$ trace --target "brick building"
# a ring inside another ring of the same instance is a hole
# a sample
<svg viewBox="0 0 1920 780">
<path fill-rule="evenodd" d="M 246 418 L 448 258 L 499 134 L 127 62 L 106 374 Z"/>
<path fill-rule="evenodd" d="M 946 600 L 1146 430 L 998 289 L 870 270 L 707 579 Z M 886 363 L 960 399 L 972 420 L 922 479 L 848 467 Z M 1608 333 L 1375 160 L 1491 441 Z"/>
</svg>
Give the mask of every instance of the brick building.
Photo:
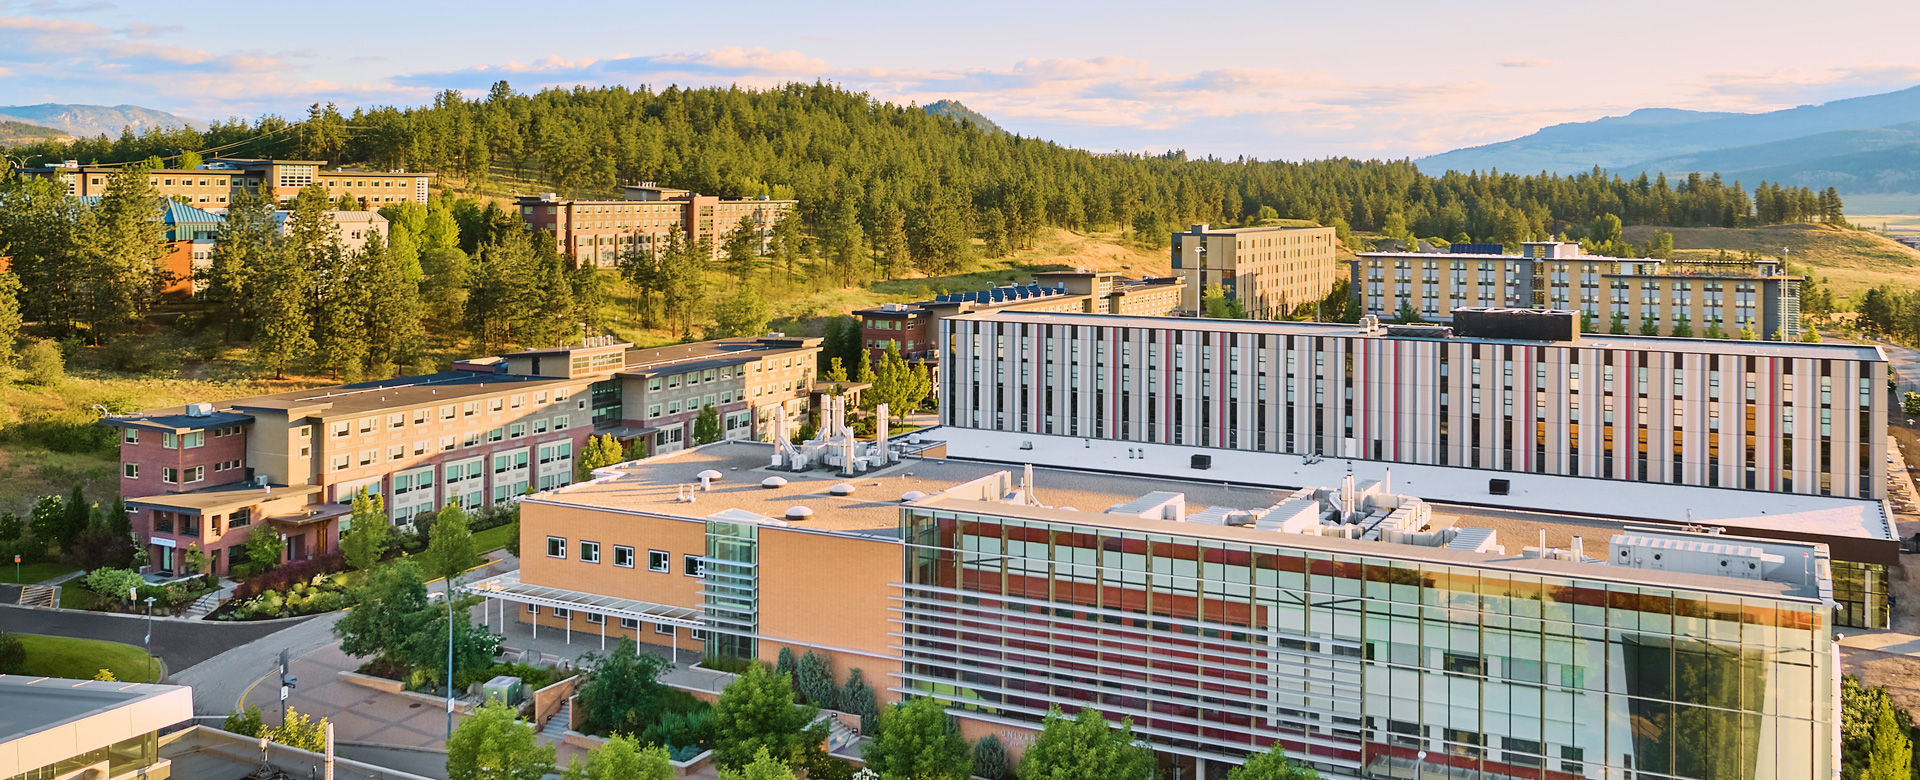
<svg viewBox="0 0 1920 780">
<path fill-rule="evenodd" d="M 693 437 L 693 421 L 703 406 L 715 406 L 726 438 L 764 437 L 782 409 L 796 422 L 806 416 L 819 340 L 775 336 L 640 349 L 602 337 L 587 343 L 462 362 L 446 373 L 300 391 L 106 417 L 103 423 L 121 430 L 121 490 L 153 570 L 178 571 L 183 549 L 193 545 L 208 553 L 215 572 L 225 573 L 256 524 L 267 523 L 285 537 L 288 560 L 324 555 L 337 549 L 342 521 L 356 492 L 367 490 L 384 496 L 390 515 L 399 525 L 451 502 L 474 509 L 572 482 L 573 455 L 590 435 L 603 432 L 662 453 L 684 447 Z"/>
<path fill-rule="evenodd" d="M 652 183 L 625 186 L 623 200 L 565 200 L 552 193 L 520 197 L 516 202 L 529 229 L 553 234 L 560 252 L 586 265 L 609 266 L 627 249 L 662 250 L 672 229 L 678 226 L 691 244 L 710 238 L 713 259 L 723 256 L 722 239 L 745 217 L 758 226 L 762 254 L 766 253 L 774 225 L 796 206 L 797 201 L 708 196 L 686 190 L 657 186 Z"/>
<path fill-rule="evenodd" d="M 876 361 L 895 343 L 908 361 L 933 361 L 937 358 L 935 341 L 940 321 L 947 317 L 983 311 L 1025 311 L 1104 314 L 1132 316 L 1170 316 L 1180 311 L 1182 290 L 1177 277 L 1127 279 L 1114 272 L 1075 270 L 1036 273 L 1033 283 L 992 288 L 981 291 L 941 295 L 932 300 L 906 304 L 889 304 L 853 312 L 861 320 L 861 341 Z"/>
</svg>

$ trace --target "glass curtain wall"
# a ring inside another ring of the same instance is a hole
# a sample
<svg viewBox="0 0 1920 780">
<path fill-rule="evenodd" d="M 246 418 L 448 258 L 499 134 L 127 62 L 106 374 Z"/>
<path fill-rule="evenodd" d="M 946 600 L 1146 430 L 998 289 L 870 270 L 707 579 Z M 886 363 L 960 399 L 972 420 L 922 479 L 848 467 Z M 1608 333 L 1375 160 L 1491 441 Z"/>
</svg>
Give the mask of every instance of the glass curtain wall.
<svg viewBox="0 0 1920 780">
<path fill-rule="evenodd" d="M 1403 774 L 1420 753 L 1463 778 L 1827 778 L 1832 770 L 1830 712 L 1817 704 L 1832 696 L 1828 612 L 1812 599 L 1755 598 L 1545 576 L 1488 567 L 1449 565 L 913 508 L 904 512 L 907 565 L 903 623 L 908 684 L 991 721 L 1037 722 L 1049 708 L 1091 706 L 1114 718 L 1126 717 L 1162 751 L 1232 759 L 1280 741 L 1291 755 L 1343 776 Z"/>
</svg>

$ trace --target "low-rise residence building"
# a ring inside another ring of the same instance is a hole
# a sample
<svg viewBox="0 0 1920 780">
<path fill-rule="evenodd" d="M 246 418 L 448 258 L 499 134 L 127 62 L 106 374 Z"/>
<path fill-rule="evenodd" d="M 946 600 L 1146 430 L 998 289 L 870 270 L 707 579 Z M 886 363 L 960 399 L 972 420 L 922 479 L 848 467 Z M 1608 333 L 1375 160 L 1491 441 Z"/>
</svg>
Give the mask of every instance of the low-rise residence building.
<svg viewBox="0 0 1920 780">
<path fill-rule="evenodd" d="M 1271 319 L 1287 316 L 1298 306 L 1322 300 L 1336 281 L 1337 236 L 1333 227 L 1260 226 L 1237 228 L 1213 228 L 1205 224 L 1194 224 L 1188 232 L 1171 234 L 1171 266 L 1184 285 L 1183 311 L 1201 314 L 1206 290 L 1215 286 L 1222 287 L 1228 300 L 1238 301 L 1250 318 Z"/>
<path fill-rule="evenodd" d="M 766 253 L 774 226 L 797 206 L 797 201 L 763 198 L 724 198 L 646 183 L 623 186 L 624 200 L 581 200 L 560 198 L 553 193 L 519 197 L 516 202 L 529 229 L 553 234 L 559 251 L 580 263 L 601 266 L 612 266 L 621 254 L 630 250 L 663 251 L 670 233 L 677 227 L 692 244 L 709 239 L 713 259 L 723 256 L 722 239 L 744 219 L 751 220 L 758 230 L 761 254 Z"/>
<path fill-rule="evenodd" d="M 344 195 L 356 198 L 368 210 L 395 203 L 427 203 L 433 175 L 400 171 L 380 172 L 351 169 L 326 170 L 327 161 L 271 160 L 216 158 L 194 169 L 154 169 L 147 172 L 152 186 L 165 198 L 178 198 L 204 209 L 223 209 L 240 193 L 268 193 L 283 202 L 291 199 L 301 188 L 314 183 L 321 183 L 336 200 Z M 22 174 L 64 183 L 70 195 L 85 197 L 104 194 L 109 180 L 123 169 L 124 165 L 83 165 L 73 160 L 54 165 L 19 169 Z"/>
<path fill-rule="evenodd" d="M 193 545 L 207 553 L 217 574 L 229 569 L 255 525 L 266 523 L 284 536 L 289 560 L 327 554 L 337 549 L 341 523 L 356 492 L 381 494 L 396 524 L 454 502 L 472 510 L 573 481 L 573 457 L 590 434 L 608 434 L 655 452 L 675 451 L 693 440 L 693 421 L 704 407 L 714 406 L 727 438 L 765 437 L 777 412 L 804 419 L 814 382 L 819 340 L 776 335 L 641 349 L 603 337 L 579 344 L 462 362 L 446 373 L 275 394 L 107 417 L 101 422 L 121 430 L 121 491 L 152 570 L 178 571 L 183 550 Z"/>
<path fill-rule="evenodd" d="M 1761 340 L 1779 335 L 1790 341 L 1800 338 L 1799 277 L 1786 275 L 1777 260 L 1673 261 L 1645 258 L 1616 258 L 1583 254 L 1576 242 L 1526 242 L 1520 255 L 1503 253 L 1498 245 L 1454 244 L 1445 252 L 1367 252 L 1350 261 L 1353 295 L 1365 314 L 1391 320 L 1412 312 L 1420 321 L 1451 323 L 1453 309 L 1489 307 L 1549 309 L 1580 312 L 1586 319 L 1589 332 L 1605 333 L 1616 324 L 1637 335 L 1649 324 L 1661 335 L 1707 336 L 1711 330 L 1730 340 L 1745 329 Z"/>
<path fill-rule="evenodd" d="M 936 337 L 941 319 L 961 314 L 986 311 L 1027 311 L 1103 314 L 1156 317 L 1176 315 L 1181 309 L 1182 288 L 1178 277 L 1127 279 L 1114 272 L 1076 270 L 1035 273 L 1033 283 L 962 293 L 942 294 L 931 300 L 912 303 L 893 303 L 852 312 L 861 322 L 861 343 L 876 361 L 891 347 L 897 347 L 908 361 L 937 363 Z"/>
</svg>

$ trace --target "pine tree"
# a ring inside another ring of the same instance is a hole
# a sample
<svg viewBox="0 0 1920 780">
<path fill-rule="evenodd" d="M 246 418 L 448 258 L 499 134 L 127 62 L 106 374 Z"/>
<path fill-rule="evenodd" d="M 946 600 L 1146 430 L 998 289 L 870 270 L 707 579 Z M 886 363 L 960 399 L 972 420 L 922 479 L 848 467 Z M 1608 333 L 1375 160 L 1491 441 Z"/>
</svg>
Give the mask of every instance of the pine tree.
<svg viewBox="0 0 1920 780">
<path fill-rule="evenodd" d="M 727 271 L 733 278 L 736 285 L 745 285 L 751 277 L 756 267 L 760 244 L 758 227 L 750 217 L 744 216 L 723 238 L 722 249 L 725 254 Z"/>
<path fill-rule="evenodd" d="M 312 352 L 315 347 L 309 310 L 310 275 L 306 266 L 290 247 L 278 242 L 269 242 L 260 252 L 258 274 L 248 279 L 254 323 L 251 350 L 256 360 L 273 372 L 275 379 L 284 378 L 287 370 Z"/>
<path fill-rule="evenodd" d="M 381 378 L 391 375 L 394 367 L 412 367 L 425 336 L 419 292 L 418 267 L 409 268 L 393 253 L 380 235 L 376 232 L 369 236 L 361 257 L 369 294 L 365 331 L 367 335 L 369 365 L 380 367 L 375 373 Z"/>
<path fill-rule="evenodd" d="M 135 330 L 141 315 L 156 301 L 169 276 L 159 263 L 164 253 L 164 225 L 160 220 L 163 202 L 143 169 L 128 167 L 108 178 L 105 194 L 83 214 L 79 224 L 80 277 L 82 297 L 75 319 L 87 324 L 92 341 L 97 344 Z"/>
<path fill-rule="evenodd" d="M 280 240 L 275 215 L 275 204 L 256 192 L 242 191 L 235 194 L 219 227 L 209 266 L 201 271 L 197 282 L 205 297 L 214 304 L 212 310 L 224 326 L 225 339 L 230 342 L 239 334 L 249 333 L 259 313 L 258 300 L 260 277 L 265 273 Z"/>
</svg>

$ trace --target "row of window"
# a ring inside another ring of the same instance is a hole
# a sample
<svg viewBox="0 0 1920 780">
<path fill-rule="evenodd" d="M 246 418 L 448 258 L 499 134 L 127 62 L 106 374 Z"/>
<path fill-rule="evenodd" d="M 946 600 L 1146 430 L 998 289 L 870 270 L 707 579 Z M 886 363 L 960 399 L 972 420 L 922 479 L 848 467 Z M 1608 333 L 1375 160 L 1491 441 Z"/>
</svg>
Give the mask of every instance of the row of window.
<svg viewBox="0 0 1920 780">
<path fill-rule="evenodd" d="M 470 432 L 462 439 L 450 435 L 441 437 L 439 451 L 446 452 L 461 448 L 473 448 L 485 443 L 497 443 L 526 436 L 529 432 L 526 424 L 516 423 L 510 426 L 485 432 Z M 342 472 L 355 464 L 351 452 L 332 456 L 329 470 Z M 398 461 L 408 457 L 408 446 L 402 444 L 388 446 L 386 453 L 386 461 Z M 370 449 L 359 452 L 358 466 L 369 466 L 381 460 L 379 449 Z M 425 457 L 431 449 L 431 442 L 427 440 L 413 442 L 410 454 L 415 457 Z M 568 416 L 560 415 L 552 419 L 552 431 L 564 431 L 570 426 Z M 531 433 L 535 435 L 546 433 L 548 420 L 538 420 L 532 426 Z M 565 451 L 556 453 L 559 458 L 570 457 L 570 442 Z"/>
<path fill-rule="evenodd" d="M 647 571 L 665 574 L 670 571 L 671 553 L 659 550 L 647 550 Z M 636 564 L 636 549 L 628 546 L 612 546 L 612 561 L 615 566 L 623 568 L 634 568 Z M 587 563 L 599 563 L 601 559 L 601 542 L 583 540 L 578 542 L 578 560 Z M 703 578 L 705 574 L 705 563 L 702 556 L 687 554 L 683 556 L 683 574 L 688 577 Z M 568 540 L 562 537 L 548 536 L 547 541 L 547 555 L 552 558 L 566 559 L 568 554 Z"/>
<path fill-rule="evenodd" d="M 446 404 L 438 407 L 440 420 L 451 420 L 457 417 L 472 417 L 479 414 L 484 403 L 487 413 L 498 413 L 527 406 L 529 396 L 525 393 L 460 404 Z M 357 422 L 351 420 L 335 421 L 330 424 L 331 436 L 337 438 L 350 435 L 356 428 L 360 434 L 371 433 L 380 427 L 380 417 L 361 417 Z M 386 429 L 398 429 L 406 427 L 410 416 L 412 425 L 421 426 L 428 424 L 434 417 L 432 408 L 421 408 L 406 412 L 397 412 L 386 415 Z M 547 392 L 541 391 L 532 394 L 532 406 L 541 406 L 547 404 Z M 569 400 L 569 389 L 558 388 L 553 394 L 555 404 Z"/>
</svg>

